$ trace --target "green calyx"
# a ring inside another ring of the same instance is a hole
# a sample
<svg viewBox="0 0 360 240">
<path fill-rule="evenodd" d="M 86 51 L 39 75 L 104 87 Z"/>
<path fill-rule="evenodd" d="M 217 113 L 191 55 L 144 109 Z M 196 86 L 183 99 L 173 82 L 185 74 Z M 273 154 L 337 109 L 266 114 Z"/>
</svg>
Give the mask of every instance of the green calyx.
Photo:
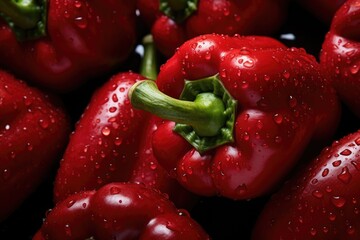
<svg viewBox="0 0 360 240">
<path fill-rule="evenodd" d="M 141 81 L 134 85 L 130 90 L 129 95 L 131 102 L 135 108 L 139 108 L 150 112 L 162 118 L 176 122 L 174 130 L 183 137 L 201 153 L 219 146 L 233 141 L 233 131 L 235 120 L 235 114 L 237 102 L 231 96 L 224 87 L 219 79 L 218 75 L 214 75 L 203 79 L 192 81 L 186 81 L 184 89 L 179 99 L 175 99 L 168 96 L 158 90 L 155 82 L 151 81 Z"/>
<path fill-rule="evenodd" d="M 35 39 L 46 35 L 46 29 L 47 7 L 47 0 L 0 0 L 0 15 L 6 20 L 8 24 L 13 30 L 18 40 L 22 41 Z"/>
<path fill-rule="evenodd" d="M 172 19 L 176 22 L 181 22 L 185 20 L 188 17 L 195 11 L 197 10 L 197 8 L 198 0 L 160 0 L 159 10 Z"/>
</svg>

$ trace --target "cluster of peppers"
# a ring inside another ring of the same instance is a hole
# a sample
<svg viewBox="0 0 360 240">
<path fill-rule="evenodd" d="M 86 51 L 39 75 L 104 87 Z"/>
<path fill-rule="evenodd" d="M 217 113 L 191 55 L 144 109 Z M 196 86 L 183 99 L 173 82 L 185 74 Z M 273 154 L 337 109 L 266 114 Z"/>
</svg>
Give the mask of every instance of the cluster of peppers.
<svg viewBox="0 0 360 240">
<path fill-rule="evenodd" d="M 286 18 L 287 0 L 250 1 L 160 0 L 117 1 L 53 0 L 5 0 L 0 3 L 0 115 L 0 222 L 8 218 L 56 167 L 53 192 L 54 205 L 32 239 L 211 239 L 208 233 L 187 213 L 199 197 L 218 196 L 239 201 L 274 194 L 266 205 L 253 229 L 252 239 L 360 239 L 360 192 L 357 187 L 360 176 L 360 132 L 351 133 L 330 145 L 340 121 L 342 102 L 360 118 L 359 82 L 360 66 L 360 5 L 358 0 L 338 1 L 332 4 L 321 1 L 298 1 L 311 12 L 318 3 L 326 5 L 317 17 L 330 26 L 318 60 L 303 49 L 289 47 L 269 36 L 280 28 Z M 111 75 L 92 95 L 81 116 L 74 125 L 58 94 L 77 90 L 87 82 Z M 138 38 L 137 23 L 141 19 L 151 33 L 143 42 L 144 51 L 140 72 L 114 72 L 126 61 L 134 50 Z M 158 72 L 155 58 L 158 53 L 167 58 Z M 296 174 L 283 184 L 296 168 Z M 299 168 L 300 162 L 310 166 Z"/>
</svg>

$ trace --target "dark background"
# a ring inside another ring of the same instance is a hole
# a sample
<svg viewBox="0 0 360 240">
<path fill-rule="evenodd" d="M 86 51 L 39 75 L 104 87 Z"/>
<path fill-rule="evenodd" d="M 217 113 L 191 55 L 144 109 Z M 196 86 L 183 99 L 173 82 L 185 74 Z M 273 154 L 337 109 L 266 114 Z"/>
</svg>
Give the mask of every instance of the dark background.
<svg viewBox="0 0 360 240">
<path fill-rule="evenodd" d="M 250 239 L 251 229 L 269 196 L 246 201 L 234 201 L 219 197 L 201 198 L 190 212 L 191 216 L 198 221 L 214 240 L 223 239 Z M 6 220 L 0 224 L 0 240 L 15 239 L 31 239 L 34 234 L 40 227 L 47 210 L 53 207 L 52 198 L 52 189 L 56 168 L 53 171 L 43 184 L 24 202 L 22 206 L 18 209 Z M 309 53 L 318 58 L 322 43 L 329 26 L 319 21 L 295 3 L 291 3 L 288 18 L 286 23 L 279 32 L 274 37 L 280 40 L 290 47 L 302 47 Z M 71 116 L 74 123 L 77 121 L 89 100 L 93 91 L 102 83 L 98 81 L 89 81 L 89 83 L 76 91 L 61 96 L 68 111 Z M 343 105 L 343 112 L 341 122 L 334 139 L 337 139 L 351 132 L 357 131 L 356 117 Z M 121 70 L 138 70 L 139 57 L 135 52 Z M 286 40 L 282 36 L 291 32 L 296 38 L 293 40 Z"/>
</svg>

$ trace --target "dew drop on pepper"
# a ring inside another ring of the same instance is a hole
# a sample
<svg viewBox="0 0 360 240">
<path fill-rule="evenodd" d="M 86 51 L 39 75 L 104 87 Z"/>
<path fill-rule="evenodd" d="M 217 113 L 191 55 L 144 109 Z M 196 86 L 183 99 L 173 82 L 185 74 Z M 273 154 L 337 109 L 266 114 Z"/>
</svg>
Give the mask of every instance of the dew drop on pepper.
<svg viewBox="0 0 360 240">
<path fill-rule="evenodd" d="M 341 172 L 337 177 L 340 181 L 346 184 L 347 184 L 351 181 L 352 175 L 350 173 L 348 168 L 346 167 L 344 167 Z"/>
<path fill-rule="evenodd" d="M 338 208 L 342 208 L 345 204 L 346 203 L 346 199 L 340 196 L 333 196 L 331 199 L 332 204 L 336 207 Z"/>
<path fill-rule="evenodd" d="M 65 227 L 64 231 L 65 229 L 65 234 L 69 237 L 73 236 L 72 235 L 72 232 L 70 227 L 67 223 L 65 226 Z"/>
<path fill-rule="evenodd" d="M 329 169 L 327 168 L 325 168 L 322 173 L 322 177 L 326 177 L 328 175 L 329 171 Z"/>
<path fill-rule="evenodd" d="M 115 186 L 112 186 L 110 189 L 110 194 L 113 195 L 119 194 L 121 191 L 121 189 Z"/>
<path fill-rule="evenodd" d="M 323 193 L 322 192 L 318 190 L 314 190 L 312 193 L 312 197 L 313 195 L 314 197 L 319 199 L 323 197 Z"/>
<path fill-rule="evenodd" d="M 348 149 L 346 149 L 341 152 L 339 153 L 344 156 L 349 156 L 352 152 Z"/>
<path fill-rule="evenodd" d="M 331 221 L 335 221 L 336 219 L 336 214 L 335 214 L 332 212 L 331 211 L 328 215 L 329 220 Z"/>
<path fill-rule="evenodd" d="M 110 128 L 106 126 L 104 127 L 103 127 L 101 131 L 104 136 L 109 136 L 111 132 Z"/>
<path fill-rule="evenodd" d="M 316 229 L 312 227 L 310 230 L 310 235 L 312 236 L 316 236 L 317 232 L 317 230 Z"/>
<path fill-rule="evenodd" d="M 5 181 L 9 179 L 11 175 L 9 170 L 8 169 L 4 169 L 2 175 L 2 176 Z"/>
<path fill-rule="evenodd" d="M 77 8 L 81 8 L 82 4 L 80 1 L 76 0 L 74 2 L 74 6 Z"/>
<path fill-rule="evenodd" d="M 342 161 L 341 160 L 337 160 L 335 161 L 331 164 L 335 167 L 336 167 L 340 166 Z"/>
<path fill-rule="evenodd" d="M 87 27 L 88 23 L 86 19 L 87 18 L 84 18 L 80 16 L 81 17 L 76 17 L 74 20 L 75 25 L 80 28 L 83 29 L 85 29 Z"/>
<path fill-rule="evenodd" d="M 71 208 L 76 202 L 75 200 L 70 200 L 67 204 L 67 208 Z"/>
<path fill-rule="evenodd" d="M 280 114 L 274 114 L 273 118 L 275 122 L 275 123 L 280 124 L 281 124 L 283 120 L 283 116 Z"/>
</svg>

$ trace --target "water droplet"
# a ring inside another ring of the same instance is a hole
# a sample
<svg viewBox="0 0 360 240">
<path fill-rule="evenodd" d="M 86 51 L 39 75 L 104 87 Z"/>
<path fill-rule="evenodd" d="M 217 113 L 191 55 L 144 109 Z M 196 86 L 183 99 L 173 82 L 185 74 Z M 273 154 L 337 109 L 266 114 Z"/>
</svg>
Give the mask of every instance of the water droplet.
<svg viewBox="0 0 360 240">
<path fill-rule="evenodd" d="M 270 79 L 271 78 L 267 75 L 264 75 L 264 79 L 265 81 L 269 81 Z"/>
<path fill-rule="evenodd" d="M 336 219 L 336 215 L 334 213 L 330 212 L 328 216 L 330 221 L 335 221 Z"/>
<path fill-rule="evenodd" d="M 179 230 L 175 227 L 178 226 L 172 222 L 167 221 L 169 222 L 166 223 L 166 227 L 172 231 L 177 231 Z"/>
<path fill-rule="evenodd" d="M 310 234 L 311 236 L 315 236 L 317 234 L 317 230 L 316 229 L 312 227 L 310 230 Z"/>
<path fill-rule="evenodd" d="M 64 16 L 65 18 L 69 18 L 70 16 L 69 12 L 66 10 L 64 12 Z"/>
<path fill-rule="evenodd" d="M 41 119 L 39 121 L 40 126 L 44 129 L 47 129 L 49 126 L 49 122 L 47 120 Z"/>
<path fill-rule="evenodd" d="M 75 200 L 71 200 L 67 203 L 67 207 L 70 208 L 77 202 Z"/>
<path fill-rule="evenodd" d="M 281 143 L 282 142 L 282 138 L 280 136 L 276 136 L 275 139 L 276 144 L 277 143 Z"/>
<path fill-rule="evenodd" d="M 346 202 L 346 199 L 342 197 L 338 196 L 333 196 L 331 199 L 331 201 L 335 207 L 336 207 L 340 208 L 344 206 Z"/>
<path fill-rule="evenodd" d="M 242 195 L 246 193 L 247 191 L 247 187 L 245 183 L 244 183 L 240 185 L 236 188 L 236 192 L 240 195 Z"/>
<path fill-rule="evenodd" d="M 8 169 L 4 169 L 3 172 L 2 176 L 5 181 L 9 179 L 11 175 L 10 176 L 10 171 Z"/>
<path fill-rule="evenodd" d="M 357 171 L 360 171 L 360 169 L 356 161 L 351 161 L 351 163 L 355 168 Z"/>
<path fill-rule="evenodd" d="M 283 77 L 286 79 L 289 79 L 290 77 L 290 73 L 285 70 L 283 73 Z"/>
<path fill-rule="evenodd" d="M 350 72 L 353 74 L 357 74 L 359 71 L 359 66 L 357 65 L 353 65 L 352 67 L 351 65 Z"/>
<path fill-rule="evenodd" d="M 28 151 L 32 151 L 33 149 L 33 147 L 31 143 L 27 143 L 27 147 Z"/>
<path fill-rule="evenodd" d="M 356 139 L 355 142 L 356 145 L 360 145 L 360 137 Z"/>
<path fill-rule="evenodd" d="M 330 186 L 326 186 L 325 191 L 328 193 L 332 192 L 332 188 Z"/>
<path fill-rule="evenodd" d="M 346 149 L 341 152 L 339 153 L 344 156 L 349 156 L 352 152 L 348 149 Z"/>
<path fill-rule="evenodd" d="M 157 166 L 152 160 L 150 163 L 150 168 L 151 170 L 155 170 L 157 167 Z M 191 173 L 188 172 L 188 174 L 190 174 L 193 172 L 191 170 Z"/>
<path fill-rule="evenodd" d="M 318 190 L 314 190 L 312 193 L 313 196 L 320 199 L 321 198 L 323 197 L 323 193 L 322 192 Z"/>
<path fill-rule="evenodd" d="M 244 89 L 248 88 L 249 84 L 248 82 L 244 80 L 243 82 L 242 80 L 241 87 L 243 89 Z"/>
<path fill-rule="evenodd" d="M 254 66 L 254 61 L 251 59 L 247 59 L 244 63 L 243 65 L 248 68 L 250 68 Z"/>
<path fill-rule="evenodd" d="M 119 194 L 121 191 L 121 189 L 119 187 L 113 186 L 110 188 L 110 194 L 113 195 Z"/>
<path fill-rule="evenodd" d="M 116 137 L 114 143 L 117 147 L 118 146 L 122 144 L 123 139 L 118 137 Z"/>
<path fill-rule="evenodd" d="M 32 99 L 27 97 L 28 96 L 24 96 L 23 99 L 25 106 L 29 107 L 32 103 Z"/>
<path fill-rule="evenodd" d="M 290 96 L 289 105 L 292 109 L 293 108 L 296 107 L 297 103 L 297 99 L 292 96 Z"/>
<path fill-rule="evenodd" d="M 329 169 L 327 168 L 325 168 L 322 173 L 322 177 L 326 177 L 328 175 L 329 171 Z"/>
<path fill-rule="evenodd" d="M 348 167 L 344 167 L 341 172 L 337 177 L 340 181 L 346 184 L 348 184 L 351 180 L 352 176 L 349 171 Z"/>
<path fill-rule="evenodd" d="M 113 106 L 114 107 L 110 107 L 109 110 L 109 112 L 114 113 L 117 109 L 117 108 Z"/>
<path fill-rule="evenodd" d="M 5 130 L 9 130 L 10 129 L 10 125 L 8 124 L 5 125 Z"/>
<path fill-rule="evenodd" d="M 245 48 L 241 48 L 239 53 L 242 55 L 249 55 L 250 53 L 250 51 L 249 50 Z"/>
<path fill-rule="evenodd" d="M 256 125 L 258 129 L 262 129 L 264 125 L 262 121 L 260 120 L 258 120 L 256 124 Z"/>
<path fill-rule="evenodd" d="M 283 116 L 280 114 L 274 114 L 273 118 L 275 122 L 275 123 L 280 124 L 281 124 L 283 120 Z"/>
<path fill-rule="evenodd" d="M 341 160 L 337 160 L 335 161 L 331 164 L 335 167 L 337 167 L 341 165 L 342 161 Z"/>
<path fill-rule="evenodd" d="M 104 136 L 109 136 L 111 132 L 110 128 L 106 126 L 104 128 L 103 127 L 101 131 Z"/>
<path fill-rule="evenodd" d="M 348 235 L 352 235 L 356 232 L 355 228 L 351 225 L 350 224 L 347 228 L 347 231 Z"/>
<path fill-rule="evenodd" d="M 222 69 L 220 73 L 220 75 L 222 78 L 226 78 L 227 74 L 225 69 Z"/>
<path fill-rule="evenodd" d="M 87 27 L 87 23 L 88 24 L 86 19 L 82 17 L 76 17 L 74 20 L 75 23 L 77 27 L 82 28 L 80 29 L 85 29 Z"/>
<path fill-rule="evenodd" d="M 113 102 L 118 102 L 118 99 L 117 94 L 113 94 L 112 97 Z"/>
<path fill-rule="evenodd" d="M 211 59 L 211 55 L 210 52 L 207 51 L 205 54 L 205 58 L 206 60 L 210 60 Z"/>
<path fill-rule="evenodd" d="M 74 6 L 77 8 L 81 8 L 82 4 L 80 1 L 76 0 L 74 2 Z"/>
<path fill-rule="evenodd" d="M 318 183 L 318 179 L 315 178 L 311 180 L 311 184 L 313 184 L 314 185 Z"/>
<path fill-rule="evenodd" d="M 243 137 L 244 140 L 247 141 L 250 139 L 249 133 L 248 132 L 244 132 Z"/>
<path fill-rule="evenodd" d="M 72 232 L 70 227 L 67 223 L 65 226 L 65 227 L 64 231 L 65 229 L 65 234 L 69 237 L 73 236 L 72 235 Z"/>
<path fill-rule="evenodd" d="M 190 215 L 188 211 L 184 209 L 180 209 L 178 210 L 177 211 L 178 215 L 180 216 L 184 216 L 189 217 Z"/>
</svg>

